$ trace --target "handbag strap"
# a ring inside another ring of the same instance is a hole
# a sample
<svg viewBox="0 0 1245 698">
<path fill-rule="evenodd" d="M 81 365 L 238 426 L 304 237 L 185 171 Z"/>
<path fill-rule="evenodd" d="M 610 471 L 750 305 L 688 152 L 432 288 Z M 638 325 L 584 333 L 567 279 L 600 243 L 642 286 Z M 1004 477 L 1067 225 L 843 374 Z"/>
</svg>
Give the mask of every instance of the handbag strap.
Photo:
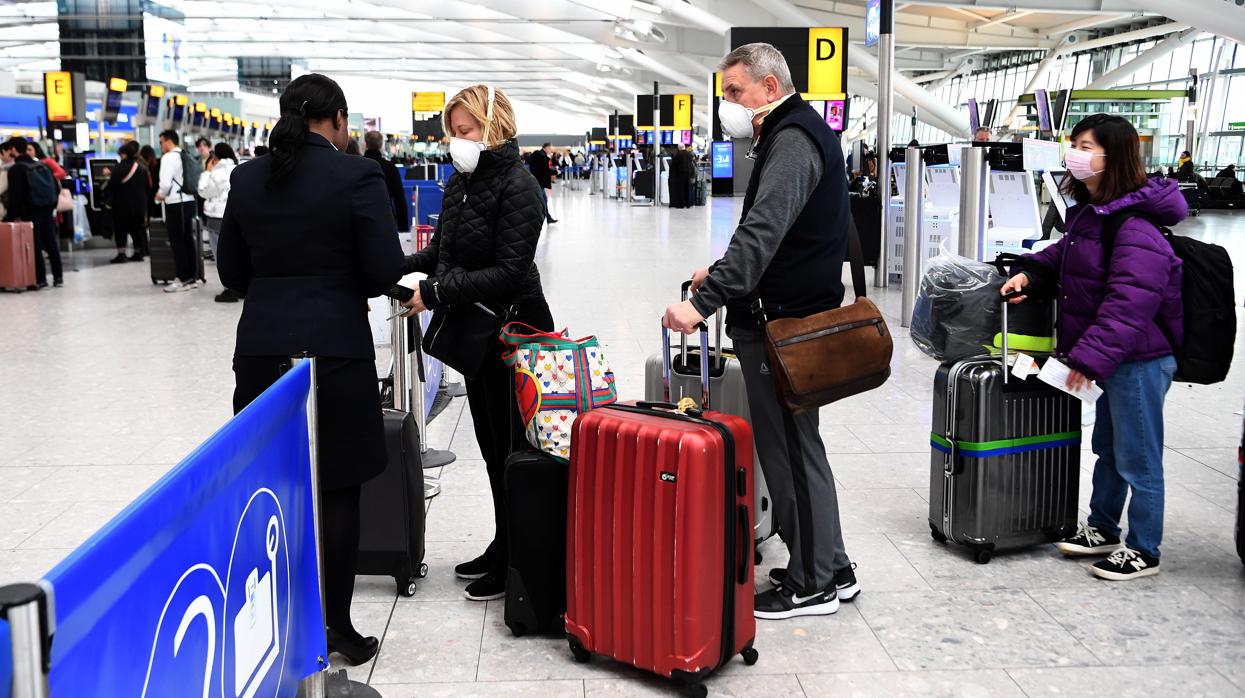
<svg viewBox="0 0 1245 698">
<path fill-rule="evenodd" d="M 850 264 L 853 286 L 856 298 L 862 298 L 867 297 L 867 290 L 862 246 L 860 240 L 858 230 L 853 217 L 848 214 L 848 251 L 847 260 Z M 768 323 L 768 319 L 765 314 L 763 301 L 760 297 L 759 292 L 754 289 L 746 298 L 754 316 L 762 326 Z"/>
</svg>

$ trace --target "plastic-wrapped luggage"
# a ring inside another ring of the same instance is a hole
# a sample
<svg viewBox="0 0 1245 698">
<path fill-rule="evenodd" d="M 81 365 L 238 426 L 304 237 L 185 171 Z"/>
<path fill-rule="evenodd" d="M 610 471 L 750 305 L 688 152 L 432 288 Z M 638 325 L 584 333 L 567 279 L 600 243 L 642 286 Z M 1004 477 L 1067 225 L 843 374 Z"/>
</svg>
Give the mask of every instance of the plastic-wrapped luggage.
<svg viewBox="0 0 1245 698">
<path fill-rule="evenodd" d="M 998 298 L 1004 279 L 992 265 L 945 252 L 929 261 L 918 291 L 910 326 L 912 340 L 925 354 L 942 361 L 952 362 L 987 353 L 987 347 L 992 344 L 1000 323 Z"/>
</svg>

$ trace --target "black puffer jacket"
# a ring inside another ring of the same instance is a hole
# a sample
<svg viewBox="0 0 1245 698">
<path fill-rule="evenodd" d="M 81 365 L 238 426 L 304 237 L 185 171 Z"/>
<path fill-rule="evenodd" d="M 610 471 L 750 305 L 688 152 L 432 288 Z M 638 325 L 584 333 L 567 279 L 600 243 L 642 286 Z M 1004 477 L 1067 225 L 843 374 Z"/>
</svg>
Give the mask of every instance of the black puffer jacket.
<svg viewBox="0 0 1245 698">
<path fill-rule="evenodd" d="M 419 284 L 421 297 L 427 307 L 479 302 L 498 309 L 543 299 L 543 292 L 534 257 L 545 216 L 541 191 L 535 179 L 523 167 L 516 141 L 512 140 L 498 148 L 482 152 L 475 172 L 470 175 L 454 173 L 446 186 L 438 226 L 428 247 L 406 258 L 404 273 L 422 272 L 430 276 Z"/>
</svg>

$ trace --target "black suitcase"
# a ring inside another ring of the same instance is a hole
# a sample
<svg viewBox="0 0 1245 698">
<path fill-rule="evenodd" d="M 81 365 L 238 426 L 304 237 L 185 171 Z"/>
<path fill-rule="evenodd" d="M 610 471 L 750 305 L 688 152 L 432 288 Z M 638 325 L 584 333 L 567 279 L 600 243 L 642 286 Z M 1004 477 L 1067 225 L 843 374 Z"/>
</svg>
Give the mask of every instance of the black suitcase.
<svg viewBox="0 0 1245 698">
<path fill-rule="evenodd" d="M 1081 400 L 1038 380 L 1036 376 L 1023 380 L 1004 376 L 1006 361 L 995 357 L 977 357 L 940 365 L 935 378 L 934 391 L 929 521 L 932 537 L 939 542 L 953 541 L 971 548 L 978 563 L 988 563 L 996 549 L 1056 542 L 1075 533 L 1077 527 L 1081 428 Z M 1004 333 L 1008 326 L 1004 312 Z"/>
<path fill-rule="evenodd" d="M 153 284 L 169 283 L 176 278 L 176 268 L 166 221 L 161 219 L 153 218 L 149 220 L 148 241 L 151 278 Z M 202 231 L 197 218 L 192 221 L 192 237 L 196 263 L 196 278 L 202 281 L 206 281 L 202 249 Z"/>
<path fill-rule="evenodd" d="M 1243 564 L 1245 564 L 1245 433 L 1243 433 L 1242 444 L 1238 451 L 1238 464 L 1240 471 L 1238 482 L 1238 508 L 1236 522 L 1235 541 L 1238 554 Z"/>
<path fill-rule="evenodd" d="M 566 539 L 568 488 L 568 465 L 541 451 L 525 450 L 511 454 L 504 467 L 504 484 L 509 532 L 509 568 L 507 578 L 504 620 L 514 635 L 564 633 L 563 617 L 566 607 Z"/>
<path fill-rule="evenodd" d="M 420 439 L 414 416 L 404 411 L 385 409 L 383 413 L 384 431 L 388 456 L 387 467 L 382 473 L 362 486 L 359 554 L 357 568 L 357 574 L 392 576 L 396 580 L 398 593 L 409 597 L 415 593 L 417 579 L 427 577 L 428 567 L 424 562 L 425 550 L 425 512 L 424 483 Z"/>
</svg>

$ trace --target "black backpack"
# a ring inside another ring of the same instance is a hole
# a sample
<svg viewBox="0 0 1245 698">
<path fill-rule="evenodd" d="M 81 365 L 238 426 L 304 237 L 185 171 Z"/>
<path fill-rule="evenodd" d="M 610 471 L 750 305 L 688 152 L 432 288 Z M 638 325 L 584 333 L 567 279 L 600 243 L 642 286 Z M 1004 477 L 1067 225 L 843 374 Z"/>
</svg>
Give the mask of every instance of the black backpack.
<svg viewBox="0 0 1245 698">
<path fill-rule="evenodd" d="M 41 209 L 54 208 L 58 202 L 60 188 L 51 171 L 45 164 L 38 162 L 27 165 L 30 201 L 32 207 Z"/>
<path fill-rule="evenodd" d="M 1133 211 L 1124 210 L 1107 218 L 1103 225 L 1101 241 L 1104 252 L 1104 266 L 1109 261 L 1119 229 L 1126 220 L 1136 217 L 1148 221 L 1159 230 L 1183 263 L 1182 292 L 1184 344 L 1174 352 L 1178 363 L 1175 381 L 1210 385 L 1225 380 L 1231 365 L 1236 337 L 1236 303 L 1233 280 L 1233 266 L 1228 252 L 1221 246 L 1178 235 L 1144 215 Z M 1170 344 L 1175 345 L 1166 328 L 1160 325 Z"/>
</svg>

